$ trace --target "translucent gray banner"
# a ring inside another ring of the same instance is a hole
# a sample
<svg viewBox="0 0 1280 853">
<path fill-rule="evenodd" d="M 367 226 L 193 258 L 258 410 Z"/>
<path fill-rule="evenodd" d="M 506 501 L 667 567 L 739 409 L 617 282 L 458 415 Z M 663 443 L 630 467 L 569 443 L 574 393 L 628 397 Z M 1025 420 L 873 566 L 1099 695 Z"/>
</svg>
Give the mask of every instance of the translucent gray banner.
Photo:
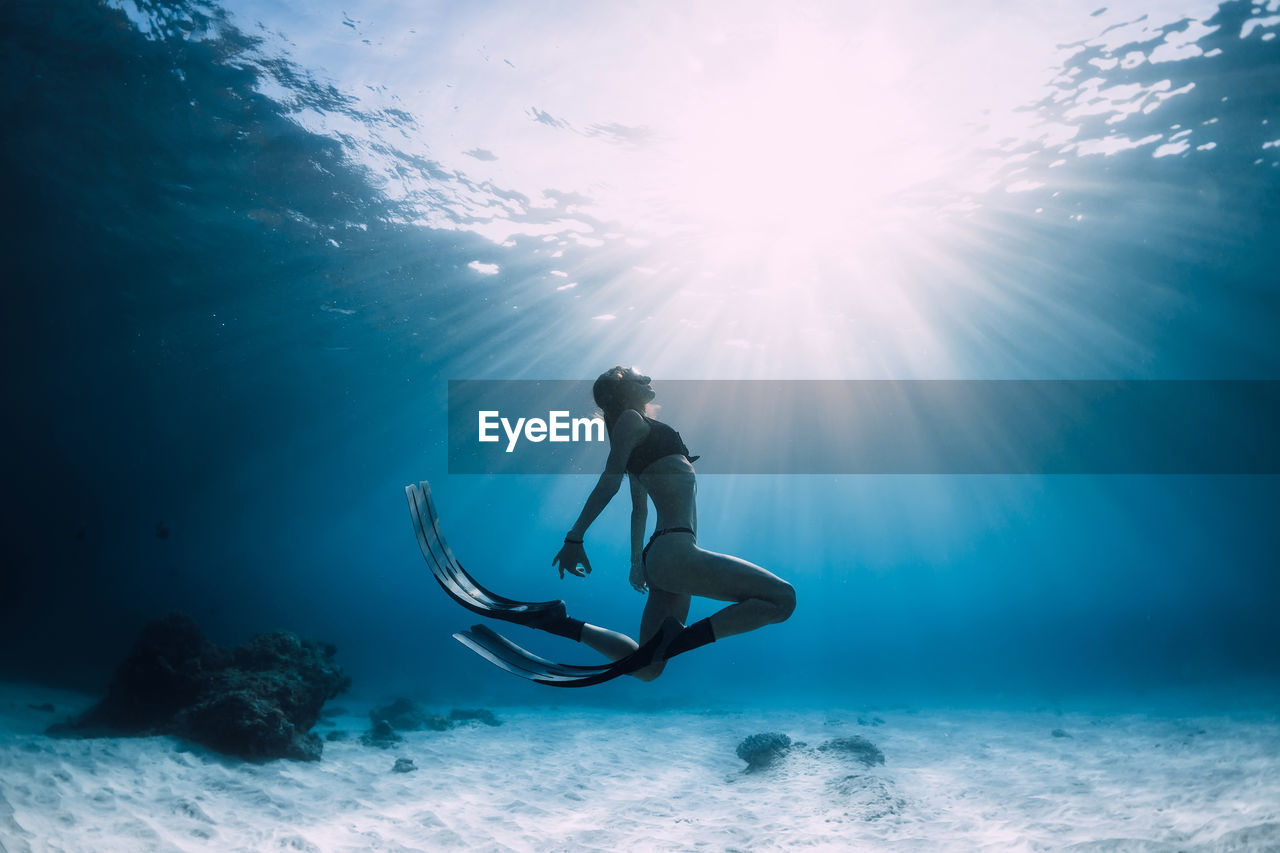
<svg viewBox="0 0 1280 853">
<path fill-rule="evenodd" d="M 983 380 L 655 380 L 652 415 L 678 429 L 697 460 L 699 474 L 1272 474 L 1280 472 L 1280 459 L 1274 440 L 1280 426 L 1280 381 L 1223 380 L 1131 381 Z M 596 412 L 591 395 L 592 381 L 477 381 L 449 381 L 448 456 L 450 474 L 599 474 L 609 451 L 602 424 L 589 422 Z"/>
</svg>

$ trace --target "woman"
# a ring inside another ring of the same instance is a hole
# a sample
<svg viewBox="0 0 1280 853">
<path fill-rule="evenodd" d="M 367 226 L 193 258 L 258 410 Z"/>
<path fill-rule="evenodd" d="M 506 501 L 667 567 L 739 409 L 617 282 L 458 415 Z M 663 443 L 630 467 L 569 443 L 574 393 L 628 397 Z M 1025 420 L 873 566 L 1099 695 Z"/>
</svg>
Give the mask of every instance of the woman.
<svg viewBox="0 0 1280 853">
<path fill-rule="evenodd" d="M 656 397 L 648 376 L 617 365 L 597 378 L 592 393 L 602 412 L 610 439 L 610 451 L 604 470 L 553 562 L 560 571 L 583 577 L 592 570 L 583 546 L 585 533 L 619 489 L 625 471 L 629 476 L 632 501 L 630 582 L 636 590 L 649 595 L 642 617 L 639 635 L 642 644 L 654 635 L 669 616 L 684 624 L 694 595 L 733 603 L 709 617 L 685 628 L 656 656 L 652 664 L 630 674 L 649 682 L 661 675 L 667 658 L 725 637 L 786 620 L 796 607 L 793 586 L 762 568 L 738 558 L 701 549 L 696 543 L 696 476 L 686 447 L 674 429 L 645 415 L 645 406 Z M 615 661 L 635 651 L 639 645 L 626 635 L 583 623 L 579 640 Z M 642 549 L 649 498 L 657 510 L 656 531 Z"/>
</svg>

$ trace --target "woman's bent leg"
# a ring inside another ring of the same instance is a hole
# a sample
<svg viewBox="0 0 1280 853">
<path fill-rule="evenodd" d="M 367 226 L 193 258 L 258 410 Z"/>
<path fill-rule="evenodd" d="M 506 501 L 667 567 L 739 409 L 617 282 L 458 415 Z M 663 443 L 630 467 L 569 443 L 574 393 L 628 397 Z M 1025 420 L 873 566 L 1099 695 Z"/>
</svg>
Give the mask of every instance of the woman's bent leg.
<svg viewBox="0 0 1280 853">
<path fill-rule="evenodd" d="M 687 617 L 690 604 L 690 596 L 672 593 L 660 589 L 650 588 L 641 622 L 640 643 L 648 641 L 658 630 L 667 617 L 673 616 L 683 623 Z M 619 660 L 637 650 L 640 645 L 626 635 L 587 623 L 582 626 L 581 642 L 612 660 Z M 665 666 L 664 660 L 630 674 L 644 681 L 650 681 L 658 677 Z"/>
<path fill-rule="evenodd" d="M 655 583 L 684 594 L 734 602 L 709 618 L 715 638 L 722 638 L 786 620 L 793 612 L 795 605 L 795 590 L 790 584 L 763 568 L 736 557 L 694 548 L 669 549 L 660 554 L 650 554 L 649 573 Z"/>
<path fill-rule="evenodd" d="M 580 641 L 611 660 L 619 660 L 637 650 L 638 644 L 629 637 L 621 633 L 587 623 L 583 625 Z"/>
<path fill-rule="evenodd" d="M 674 617 L 683 624 L 687 618 L 691 603 L 689 595 L 671 592 L 651 586 L 648 593 L 648 599 L 642 615 L 639 635 L 641 643 L 648 641 L 659 629 L 667 617 Z M 656 662 L 631 674 L 643 681 L 652 681 L 662 673 L 666 664 L 665 660 Z"/>
</svg>

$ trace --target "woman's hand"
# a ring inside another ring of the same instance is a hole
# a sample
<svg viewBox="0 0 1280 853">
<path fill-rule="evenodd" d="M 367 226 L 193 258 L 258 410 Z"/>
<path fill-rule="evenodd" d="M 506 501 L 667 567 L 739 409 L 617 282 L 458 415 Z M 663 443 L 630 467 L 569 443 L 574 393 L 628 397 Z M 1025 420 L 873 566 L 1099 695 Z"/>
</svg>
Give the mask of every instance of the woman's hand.
<svg viewBox="0 0 1280 853">
<path fill-rule="evenodd" d="M 637 592 L 644 593 L 647 591 L 647 581 L 645 575 L 643 564 L 640 562 L 633 562 L 630 571 L 630 584 Z"/>
<path fill-rule="evenodd" d="M 552 564 L 558 566 L 561 580 L 566 570 L 575 576 L 583 577 L 591 572 L 591 567 L 582 542 L 566 542 L 553 559 Z M 585 567 L 585 572 L 579 566 Z"/>
</svg>

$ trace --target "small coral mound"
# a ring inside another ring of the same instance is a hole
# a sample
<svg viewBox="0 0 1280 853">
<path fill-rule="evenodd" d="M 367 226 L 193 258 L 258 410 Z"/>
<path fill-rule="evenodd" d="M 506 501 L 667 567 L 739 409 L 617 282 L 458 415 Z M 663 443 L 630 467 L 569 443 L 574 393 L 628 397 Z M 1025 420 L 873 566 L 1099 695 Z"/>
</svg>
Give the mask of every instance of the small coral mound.
<svg viewBox="0 0 1280 853">
<path fill-rule="evenodd" d="M 817 747 L 818 752 L 833 753 L 846 756 L 858 761 L 868 767 L 878 764 L 884 765 L 885 759 L 882 751 L 869 741 L 859 736 L 836 738 L 826 742 Z"/>
<path fill-rule="evenodd" d="M 363 745 L 385 749 L 404 740 L 386 720 L 378 720 L 370 730 L 361 735 L 360 740 Z"/>
<path fill-rule="evenodd" d="M 492 711 L 485 709 L 455 709 L 451 709 L 449 719 L 456 722 L 465 721 L 474 721 L 490 726 L 500 726 L 501 722 Z"/>
<path fill-rule="evenodd" d="M 747 762 L 746 772 L 753 772 L 767 768 L 773 765 L 791 749 L 792 743 L 790 737 L 785 734 L 776 732 L 767 732 L 749 736 L 738 745 L 736 753 L 739 758 Z"/>
<path fill-rule="evenodd" d="M 429 714 L 424 711 L 412 700 L 401 697 L 386 706 L 372 709 L 369 714 L 372 723 L 376 724 L 382 721 L 389 723 L 394 729 L 402 731 L 413 731 L 425 729 L 436 731 L 444 731 L 451 727 L 450 719 L 437 715 Z"/>
<path fill-rule="evenodd" d="M 450 729 L 457 723 L 470 722 L 499 727 L 501 722 L 492 711 L 485 709 L 452 709 L 448 716 L 428 713 L 412 700 L 401 697 L 385 706 L 374 708 L 369 713 L 373 728 L 362 737 L 362 742 L 371 746 L 386 747 L 400 739 L 395 731 L 416 731 L 421 730 L 444 731 Z"/>
</svg>

